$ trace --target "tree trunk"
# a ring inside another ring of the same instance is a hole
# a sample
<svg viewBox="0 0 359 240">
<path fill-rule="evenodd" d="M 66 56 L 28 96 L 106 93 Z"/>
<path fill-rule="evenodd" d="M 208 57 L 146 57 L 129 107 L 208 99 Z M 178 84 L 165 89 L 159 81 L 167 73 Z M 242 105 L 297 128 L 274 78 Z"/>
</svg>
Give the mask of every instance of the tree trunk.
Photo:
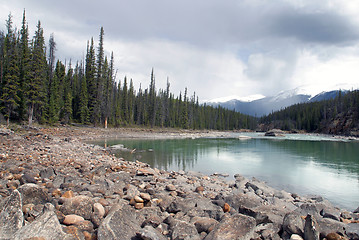
<svg viewBox="0 0 359 240">
<path fill-rule="evenodd" d="M 108 123 L 108 117 L 105 117 L 105 129 L 107 129 Z"/>
<path fill-rule="evenodd" d="M 29 106 L 29 113 L 28 122 L 29 126 L 31 126 L 33 121 L 33 114 L 34 108 L 34 104 L 31 104 L 30 108 Z"/>
</svg>

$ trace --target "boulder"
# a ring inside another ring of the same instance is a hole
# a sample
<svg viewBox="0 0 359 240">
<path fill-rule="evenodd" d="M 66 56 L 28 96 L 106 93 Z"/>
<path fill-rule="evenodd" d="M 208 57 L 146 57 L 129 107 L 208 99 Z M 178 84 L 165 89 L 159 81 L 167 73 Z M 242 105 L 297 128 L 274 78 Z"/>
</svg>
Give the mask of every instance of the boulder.
<svg viewBox="0 0 359 240">
<path fill-rule="evenodd" d="M 351 223 L 346 226 L 346 235 L 351 239 L 359 239 L 359 224 L 355 223 Z"/>
<path fill-rule="evenodd" d="M 50 179 L 50 178 L 55 176 L 55 172 L 53 167 L 50 166 L 46 168 L 41 170 L 39 174 L 41 178 L 45 179 L 44 178 Z"/>
<path fill-rule="evenodd" d="M 200 237 L 195 226 L 193 224 L 183 221 L 178 220 L 174 220 L 174 222 L 175 223 L 171 224 L 170 229 L 172 233 L 171 235 L 172 239 L 179 239 L 177 240 L 183 239 L 200 240 Z"/>
<path fill-rule="evenodd" d="M 205 238 L 205 240 L 232 240 L 236 239 L 247 240 L 251 239 L 254 233 L 254 230 L 256 226 L 256 222 L 254 218 L 241 214 L 236 214 L 232 216 L 226 215 L 221 221 Z"/>
<path fill-rule="evenodd" d="M 31 239 L 40 239 L 42 238 L 47 240 L 51 240 L 68 239 L 66 240 L 74 239 L 73 235 L 66 234 L 63 230 L 54 211 L 55 210 L 54 206 L 49 203 L 45 204 L 44 213 L 34 221 L 30 224 L 26 225 L 16 232 L 12 238 L 20 240 Z"/>
<path fill-rule="evenodd" d="M 22 209 L 22 202 L 21 195 L 18 190 L 14 190 L 12 194 L 8 197 L 6 198 L 2 204 L 2 209 L 0 209 L 0 239 L 7 239 L 13 236 L 13 234 L 23 226 L 24 220 Z"/>
<path fill-rule="evenodd" d="M 48 202 L 49 201 L 47 193 L 40 187 L 37 185 L 32 183 L 28 183 L 23 185 L 18 189 L 21 194 L 22 198 L 22 204 L 25 205 L 31 203 L 36 205 L 37 204 L 44 204 Z"/>
<path fill-rule="evenodd" d="M 139 232 L 141 228 L 136 215 L 136 211 L 132 207 L 128 205 L 117 204 L 112 208 L 106 217 L 102 222 L 98 230 L 98 240 L 104 240 L 117 239 L 128 240 L 135 239 L 137 232 Z"/>
<path fill-rule="evenodd" d="M 73 214 L 81 216 L 88 220 L 90 220 L 91 219 L 93 202 L 92 198 L 85 196 L 80 195 L 72 198 L 66 199 L 64 203 L 60 208 L 60 211 L 67 215 Z"/>
<path fill-rule="evenodd" d="M 314 216 L 309 214 L 306 217 L 305 221 L 304 230 L 304 239 L 307 240 L 319 240 L 320 235 L 319 226 Z"/>
<path fill-rule="evenodd" d="M 304 236 L 304 221 L 301 215 L 298 213 L 294 211 L 293 212 L 286 214 L 283 220 L 283 231 L 285 231 L 289 236 L 294 235 Z"/>
<path fill-rule="evenodd" d="M 229 206 L 237 211 L 240 211 L 240 209 L 244 215 L 246 211 L 251 209 L 262 205 L 262 200 L 256 195 L 252 193 L 243 194 L 241 193 L 239 194 L 234 194 L 227 196 L 229 197 L 224 198 L 224 201 L 229 204 Z"/>
<path fill-rule="evenodd" d="M 279 129 L 273 129 L 271 130 L 266 132 L 265 135 L 265 136 L 276 137 L 280 136 L 284 136 L 284 131 L 283 131 Z"/>
<path fill-rule="evenodd" d="M 281 239 L 279 235 L 280 229 L 281 231 L 281 226 L 273 223 L 266 223 L 264 224 L 256 225 L 255 232 L 260 235 L 261 239 L 269 240 L 269 239 L 273 240 L 277 240 Z"/>
<path fill-rule="evenodd" d="M 137 234 L 141 239 L 146 240 L 166 240 L 168 239 L 157 230 L 155 229 L 151 226 L 145 226 L 144 228 L 140 230 Z"/>
<path fill-rule="evenodd" d="M 37 180 L 35 178 L 36 175 L 33 173 L 26 173 L 22 175 L 20 179 L 20 182 L 21 184 L 32 183 L 36 184 L 37 182 Z"/>
<path fill-rule="evenodd" d="M 345 230 L 346 226 L 344 223 L 328 218 L 318 218 L 317 222 L 318 222 L 320 233 L 320 235 L 324 237 L 330 233 L 334 232 L 337 233 L 345 234 Z"/>
<path fill-rule="evenodd" d="M 212 218 L 204 217 L 197 217 L 194 222 L 194 224 L 198 232 L 199 233 L 203 232 L 210 233 L 218 223 L 218 221 Z"/>
</svg>

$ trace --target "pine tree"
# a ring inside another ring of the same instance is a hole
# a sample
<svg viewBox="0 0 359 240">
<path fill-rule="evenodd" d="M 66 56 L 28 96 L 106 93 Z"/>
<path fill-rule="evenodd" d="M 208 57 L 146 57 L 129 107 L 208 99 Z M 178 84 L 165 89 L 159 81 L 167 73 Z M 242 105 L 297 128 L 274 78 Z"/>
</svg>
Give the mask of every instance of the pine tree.
<svg viewBox="0 0 359 240">
<path fill-rule="evenodd" d="M 23 13 L 22 27 L 20 31 L 19 48 L 19 60 L 20 58 L 19 65 L 19 69 L 20 73 L 19 80 L 19 95 L 20 99 L 18 111 L 20 120 L 24 120 L 26 117 L 26 83 L 29 82 L 30 74 L 30 54 L 29 39 L 28 26 L 26 22 L 25 9 Z"/>
<path fill-rule="evenodd" d="M 156 116 L 156 97 L 155 80 L 154 71 L 152 68 L 151 76 L 151 80 L 150 84 L 148 100 L 149 108 L 148 112 L 149 114 L 149 122 L 152 128 L 155 124 Z"/>
<path fill-rule="evenodd" d="M 81 77 L 81 82 L 80 95 L 79 102 L 80 100 L 79 107 L 80 121 L 83 125 L 84 124 L 88 123 L 89 119 L 88 100 L 88 93 L 86 77 L 81 74 L 84 77 Z"/>
<path fill-rule="evenodd" d="M 104 91 L 104 78 L 103 74 L 104 58 L 104 42 L 103 44 L 104 36 L 104 30 L 102 26 L 100 30 L 99 41 L 98 53 L 97 55 L 96 74 L 97 94 L 94 107 L 94 119 L 95 125 L 101 122 L 101 112 L 103 103 Z"/>
<path fill-rule="evenodd" d="M 103 101 L 100 102 L 102 103 L 101 110 L 101 115 L 103 116 L 104 120 L 104 125 L 106 129 L 108 124 L 108 119 L 110 115 L 111 107 L 110 108 L 111 102 L 111 101 L 112 81 L 112 71 L 114 71 L 109 68 L 109 66 L 107 58 L 106 56 L 105 59 L 103 67 L 103 72 L 102 74 L 104 83 L 103 96 Z"/>
<path fill-rule="evenodd" d="M 31 68 L 30 66 L 31 75 L 26 85 L 26 96 L 28 100 L 28 115 L 29 113 L 28 121 L 29 125 L 32 125 L 34 115 L 38 118 L 41 118 L 42 122 L 46 117 L 44 109 L 45 109 L 44 103 L 46 102 L 46 91 L 47 93 L 46 74 L 47 68 L 46 64 L 45 47 L 44 43 L 43 30 L 40 21 L 38 21 L 37 29 L 32 43 L 31 60 Z"/>
<path fill-rule="evenodd" d="M 70 63 L 69 67 L 65 80 L 63 98 L 64 96 L 64 104 L 62 114 L 63 119 L 66 124 L 70 123 L 72 116 L 73 113 L 72 108 L 72 100 L 73 98 L 71 88 L 72 83 L 73 79 L 73 70 Z"/>
<path fill-rule="evenodd" d="M 12 17 L 10 13 L 7 22 L 7 34 L 5 38 L 4 49 L 5 56 L 6 61 L 5 66 L 6 68 L 2 85 L 2 95 L 0 100 L 4 111 L 4 115 L 7 120 L 7 124 L 8 126 L 10 121 L 11 115 L 18 106 L 20 99 L 18 95 L 19 87 L 19 75 L 18 54 L 16 46 L 16 37 L 13 29 L 12 28 Z"/>
<path fill-rule="evenodd" d="M 88 96 L 88 104 L 89 114 L 91 117 L 92 122 L 94 123 L 94 119 L 93 118 L 95 109 L 97 93 L 97 85 L 95 76 L 96 72 L 95 51 L 93 37 L 91 40 L 91 45 L 87 44 L 87 50 L 85 68 L 85 77 L 87 82 Z"/>
<path fill-rule="evenodd" d="M 133 124 L 134 120 L 135 97 L 133 82 L 133 81 L 131 78 L 128 92 L 128 120 L 129 124 Z"/>
<path fill-rule="evenodd" d="M 53 78 L 49 87 L 49 93 L 50 91 L 49 98 L 49 113 L 48 111 L 49 117 L 49 121 L 50 123 L 54 123 L 58 121 L 60 117 L 60 112 L 64 104 L 64 100 L 63 96 L 65 79 L 66 71 L 65 69 L 65 65 L 61 63 L 62 62 L 58 60 L 56 64 L 56 65 Z"/>
<path fill-rule="evenodd" d="M 125 75 L 124 82 L 122 90 L 122 102 L 121 100 L 122 106 L 122 119 L 124 120 L 125 124 L 127 124 L 129 119 L 128 108 L 128 95 L 127 78 Z"/>
</svg>

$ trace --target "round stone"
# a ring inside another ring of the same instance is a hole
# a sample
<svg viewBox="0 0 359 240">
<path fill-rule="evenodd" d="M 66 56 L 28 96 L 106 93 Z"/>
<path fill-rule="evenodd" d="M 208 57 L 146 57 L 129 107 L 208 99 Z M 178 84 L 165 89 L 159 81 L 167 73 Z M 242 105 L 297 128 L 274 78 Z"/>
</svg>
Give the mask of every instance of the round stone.
<svg viewBox="0 0 359 240">
<path fill-rule="evenodd" d="M 64 221 L 63 219 L 63 224 L 67 225 L 71 225 L 76 224 L 82 221 L 84 221 L 84 218 L 80 216 L 72 214 L 70 215 L 66 215 Z"/>
</svg>

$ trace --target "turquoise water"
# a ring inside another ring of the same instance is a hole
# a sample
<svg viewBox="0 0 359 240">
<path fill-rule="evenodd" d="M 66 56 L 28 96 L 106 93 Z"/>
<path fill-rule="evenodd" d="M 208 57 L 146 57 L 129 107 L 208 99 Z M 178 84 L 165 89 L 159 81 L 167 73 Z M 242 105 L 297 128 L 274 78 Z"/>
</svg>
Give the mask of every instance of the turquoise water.
<svg viewBox="0 0 359 240">
<path fill-rule="evenodd" d="M 244 134 L 252 139 L 238 139 L 239 134 L 233 134 L 232 138 L 170 139 L 165 140 L 143 139 L 127 139 L 107 140 L 107 146 L 122 144 L 130 150 L 137 149 L 134 153 L 120 151 L 115 154 L 128 160 L 139 160 L 147 163 L 156 168 L 177 171 L 181 170 L 188 171 L 198 171 L 206 174 L 221 173 L 229 174 L 231 179 L 237 173 L 247 177 L 255 177 L 266 182 L 271 186 L 302 195 L 313 194 L 322 196 L 342 208 L 352 211 L 359 206 L 359 143 L 340 141 L 336 139 L 319 136 L 297 135 L 288 135 L 282 138 L 265 138 L 255 133 Z M 96 144 L 105 145 L 103 141 Z"/>
</svg>

